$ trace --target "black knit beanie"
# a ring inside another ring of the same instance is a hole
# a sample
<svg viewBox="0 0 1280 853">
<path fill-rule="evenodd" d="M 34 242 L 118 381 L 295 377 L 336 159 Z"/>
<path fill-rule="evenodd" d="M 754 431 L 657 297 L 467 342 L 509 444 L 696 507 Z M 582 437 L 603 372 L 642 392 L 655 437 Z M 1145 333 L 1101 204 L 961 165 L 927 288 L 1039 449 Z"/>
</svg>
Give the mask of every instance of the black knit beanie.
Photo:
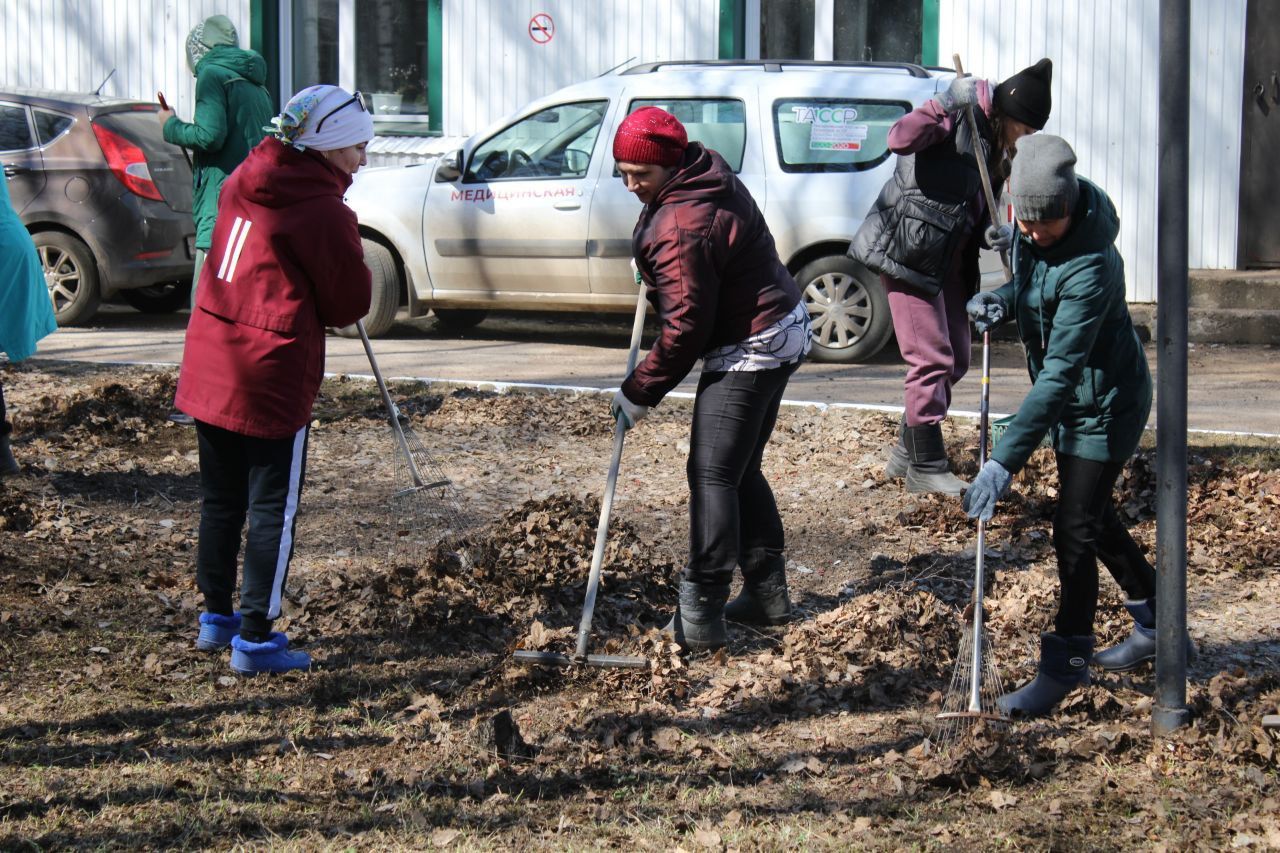
<svg viewBox="0 0 1280 853">
<path fill-rule="evenodd" d="M 1044 58 L 1032 66 L 1021 71 L 998 84 L 995 90 L 994 103 L 998 110 L 1005 115 L 1039 130 L 1043 129 L 1049 118 L 1051 109 L 1050 87 L 1052 75 L 1052 60 Z"/>
</svg>

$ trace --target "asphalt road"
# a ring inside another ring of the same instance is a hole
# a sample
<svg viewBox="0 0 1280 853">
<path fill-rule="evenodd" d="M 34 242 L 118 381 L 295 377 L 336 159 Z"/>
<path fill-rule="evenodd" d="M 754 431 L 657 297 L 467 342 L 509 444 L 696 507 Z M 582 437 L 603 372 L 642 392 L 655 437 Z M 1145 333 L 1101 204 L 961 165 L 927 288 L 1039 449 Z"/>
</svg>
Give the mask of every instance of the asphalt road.
<svg viewBox="0 0 1280 853">
<path fill-rule="evenodd" d="M 481 383 L 532 384 L 601 389 L 616 388 L 622 379 L 631 327 L 631 316 L 495 312 L 478 327 L 462 333 L 442 331 L 431 318 L 399 323 L 390 334 L 373 342 L 384 376 Z M 1195 430 L 1280 434 L 1280 347 L 1193 345 L 1189 353 L 1188 426 Z M 37 358 L 92 362 L 177 364 L 181 359 L 186 313 L 148 317 L 123 306 L 106 305 L 90 327 L 63 329 L 41 342 Z M 807 363 L 794 375 L 787 389 L 787 400 L 900 409 L 905 368 L 892 344 L 871 362 L 850 366 Z M 1012 413 L 1030 387 L 1020 346 L 1009 340 L 992 345 L 992 412 Z M 369 366 L 360 342 L 331 335 L 328 340 L 327 368 L 330 372 L 369 375 Z M 980 349 L 975 348 L 973 370 L 957 388 L 952 410 L 957 415 L 978 410 Z M 682 384 L 678 391 L 693 392 L 697 373 Z M 1146 351 L 1155 374 L 1156 349 L 1149 343 Z M 655 328 L 650 324 L 644 343 L 651 342 Z"/>
</svg>

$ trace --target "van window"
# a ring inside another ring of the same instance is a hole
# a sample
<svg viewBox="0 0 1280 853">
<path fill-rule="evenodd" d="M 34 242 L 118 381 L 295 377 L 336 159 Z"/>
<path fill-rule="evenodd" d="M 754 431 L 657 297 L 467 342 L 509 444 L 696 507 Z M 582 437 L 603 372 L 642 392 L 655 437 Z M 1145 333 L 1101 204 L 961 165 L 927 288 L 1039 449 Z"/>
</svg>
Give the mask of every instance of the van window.
<svg viewBox="0 0 1280 853">
<path fill-rule="evenodd" d="M 741 170 L 746 140 L 745 109 L 742 101 L 729 99 L 645 99 L 631 102 L 629 113 L 644 107 L 658 107 L 672 114 L 684 125 L 690 141 L 697 141 L 720 154 L 735 173 Z"/>
<path fill-rule="evenodd" d="M 464 183 L 537 179 L 577 179 L 585 176 L 608 102 L 604 100 L 556 105 L 521 119 L 496 134 L 475 148 L 464 176 Z"/>
<path fill-rule="evenodd" d="M 35 147 L 28 121 L 26 108 L 20 106 L 0 105 L 0 150 L 7 151 L 27 150 Z"/>
<path fill-rule="evenodd" d="M 807 98 L 779 100 L 774 103 L 774 130 L 780 166 L 786 172 L 850 172 L 873 168 L 889 157 L 887 137 L 890 127 L 912 107 L 909 103 Z"/>
</svg>

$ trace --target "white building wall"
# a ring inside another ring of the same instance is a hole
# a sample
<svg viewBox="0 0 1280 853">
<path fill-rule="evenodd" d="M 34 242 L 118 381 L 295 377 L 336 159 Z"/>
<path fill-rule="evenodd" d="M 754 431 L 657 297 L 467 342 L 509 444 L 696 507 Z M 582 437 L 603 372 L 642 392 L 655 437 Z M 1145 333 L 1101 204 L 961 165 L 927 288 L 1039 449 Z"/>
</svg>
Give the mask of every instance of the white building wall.
<svg viewBox="0 0 1280 853">
<path fill-rule="evenodd" d="M 719 35 L 719 0 L 443 0 L 443 131 L 445 135 L 469 135 L 527 102 L 567 85 L 598 75 L 632 58 L 636 63 L 678 59 L 717 59 Z M 554 37 L 545 45 L 534 44 L 529 34 L 529 22 L 538 12 L 550 15 L 555 25 Z"/>
<path fill-rule="evenodd" d="M 953 54 L 959 53 L 968 71 L 998 82 L 1046 55 L 1054 60 L 1053 111 L 1045 131 L 1067 138 L 1078 154 L 1077 172 L 1105 189 L 1117 205 L 1122 222 L 1118 245 L 1126 263 L 1129 301 L 1150 302 L 1156 299 L 1156 213 L 1158 130 L 1159 0 L 944 0 L 940 5 L 939 62 L 950 66 Z M 1235 268 L 1237 255 L 1241 121 L 1246 0 L 1192 0 L 1190 187 L 1189 265 L 1193 268 Z"/>
<path fill-rule="evenodd" d="M 0 6 L 0 85 L 78 91 L 94 91 L 114 68 L 115 72 L 102 88 L 103 95 L 153 100 L 160 90 L 179 115 L 189 119 L 194 107 L 194 79 L 185 64 L 185 39 L 192 26 L 212 14 L 225 14 L 236 25 L 242 46 L 249 46 L 250 0 L 5 0 Z"/>
</svg>

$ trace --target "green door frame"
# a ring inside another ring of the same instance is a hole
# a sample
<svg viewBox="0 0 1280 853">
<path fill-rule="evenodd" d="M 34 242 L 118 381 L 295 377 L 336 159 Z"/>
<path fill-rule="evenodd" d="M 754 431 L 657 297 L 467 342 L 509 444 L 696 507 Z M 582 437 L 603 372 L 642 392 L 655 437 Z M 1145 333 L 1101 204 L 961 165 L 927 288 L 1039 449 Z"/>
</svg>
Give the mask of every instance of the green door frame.
<svg viewBox="0 0 1280 853">
<path fill-rule="evenodd" d="M 280 90 L 280 33 L 278 0 L 251 0 L 250 9 L 250 47 L 264 57 L 267 67 L 267 80 L 266 85 L 278 109 L 283 105 Z"/>
<path fill-rule="evenodd" d="M 744 57 L 745 49 L 746 0 L 720 0 L 719 31 L 719 59 L 736 59 Z M 921 59 L 924 66 L 936 66 L 938 62 L 940 0 L 921 0 L 922 10 Z"/>
</svg>

